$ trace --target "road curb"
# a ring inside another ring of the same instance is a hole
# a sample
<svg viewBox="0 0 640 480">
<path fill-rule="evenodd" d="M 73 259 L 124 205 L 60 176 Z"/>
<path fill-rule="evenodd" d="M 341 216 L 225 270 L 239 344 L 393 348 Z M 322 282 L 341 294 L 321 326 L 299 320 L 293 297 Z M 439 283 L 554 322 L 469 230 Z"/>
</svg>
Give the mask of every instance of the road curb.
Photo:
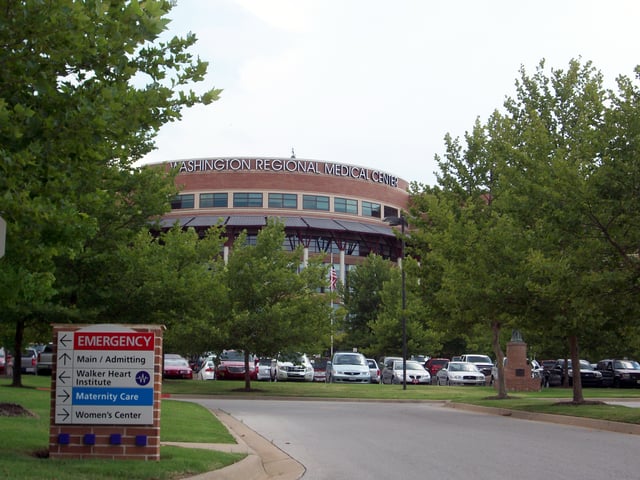
<svg viewBox="0 0 640 480">
<path fill-rule="evenodd" d="M 495 415 L 504 416 L 525 420 L 536 421 L 574 426 L 592 429 L 637 435 L 640 435 L 640 425 L 627 423 L 610 421 L 563 415 L 538 413 L 528 412 L 502 408 L 481 406 L 454 402 L 444 402 L 445 407 Z"/>
</svg>

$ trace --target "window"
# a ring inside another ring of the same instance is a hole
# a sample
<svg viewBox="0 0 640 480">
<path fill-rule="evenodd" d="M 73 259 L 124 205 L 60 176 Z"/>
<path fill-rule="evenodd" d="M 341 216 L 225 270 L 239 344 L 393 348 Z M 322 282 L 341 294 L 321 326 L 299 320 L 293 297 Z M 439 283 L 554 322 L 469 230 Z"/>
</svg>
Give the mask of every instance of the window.
<svg viewBox="0 0 640 480">
<path fill-rule="evenodd" d="M 397 208 L 390 207 L 386 206 L 384 206 L 384 214 L 383 218 L 390 217 L 399 217 L 399 213 Z"/>
<path fill-rule="evenodd" d="M 263 207 L 263 198 L 262 193 L 234 193 L 233 198 L 233 207 Z"/>
<path fill-rule="evenodd" d="M 194 208 L 194 194 L 186 194 L 184 195 L 178 195 L 174 197 L 171 201 L 171 209 L 183 209 Z"/>
<path fill-rule="evenodd" d="M 336 197 L 334 200 L 334 208 L 335 212 L 347 213 L 357 215 L 358 213 L 358 201 L 356 200 L 344 198 Z"/>
<path fill-rule="evenodd" d="M 200 208 L 221 207 L 228 207 L 228 193 L 204 193 L 200 194 L 199 205 Z"/>
<path fill-rule="evenodd" d="M 327 196 L 303 195 L 303 209 L 308 210 L 316 210 L 329 211 L 329 197 Z"/>
<path fill-rule="evenodd" d="M 273 193 L 269 193 L 268 202 L 269 208 L 282 208 L 297 209 L 297 195 L 295 194 Z"/>
<path fill-rule="evenodd" d="M 364 201 L 362 203 L 362 216 L 380 218 L 381 216 L 381 206 L 380 204 Z"/>
</svg>

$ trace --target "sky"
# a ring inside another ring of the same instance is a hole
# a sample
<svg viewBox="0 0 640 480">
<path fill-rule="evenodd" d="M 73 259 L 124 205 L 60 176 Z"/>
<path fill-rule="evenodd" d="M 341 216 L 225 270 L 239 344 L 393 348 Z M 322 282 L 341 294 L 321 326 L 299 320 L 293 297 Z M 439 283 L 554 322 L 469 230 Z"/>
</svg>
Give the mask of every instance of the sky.
<svg viewBox="0 0 640 480">
<path fill-rule="evenodd" d="M 549 68 L 566 69 L 571 59 L 591 61 L 604 76 L 606 86 L 614 88 L 617 75 L 634 76 L 633 68 L 640 63 L 638 36 L 640 4 L 637 0 L 543 0 L 531 1 L 493 0 L 179 0 L 171 12 L 168 36 L 195 34 L 199 41 L 190 51 L 210 64 L 205 81 L 192 87 L 197 93 L 213 87 L 224 89 L 218 102 L 183 110 L 183 119 L 161 127 L 154 150 L 141 163 L 197 158 L 236 157 L 290 157 L 294 151 L 296 158 L 355 165 L 387 172 L 410 182 L 435 185 L 437 164 L 433 157 L 445 154 L 444 135 L 463 138 L 477 119 L 484 121 L 511 96 L 521 67 L 531 74 L 543 58 Z"/>
</svg>

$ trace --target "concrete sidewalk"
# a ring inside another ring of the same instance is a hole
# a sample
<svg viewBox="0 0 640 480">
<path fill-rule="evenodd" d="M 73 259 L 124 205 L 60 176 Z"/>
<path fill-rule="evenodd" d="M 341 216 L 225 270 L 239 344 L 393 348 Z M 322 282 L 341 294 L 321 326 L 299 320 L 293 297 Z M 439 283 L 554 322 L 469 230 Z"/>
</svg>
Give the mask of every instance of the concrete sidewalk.
<svg viewBox="0 0 640 480">
<path fill-rule="evenodd" d="M 231 453 L 246 453 L 247 457 L 239 462 L 221 469 L 196 475 L 188 478 L 194 480 L 299 480 L 305 472 L 304 466 L 288 455 L 272 443 L 249 428 L 244 424 L 221 410 L 211 410 L 227 428 L 236 440 L 237 444 L 205 444 L 181 442 L 162 442 L 163 445 L 171 445 L 192 448 L 202 448 Z"/>
</svg>

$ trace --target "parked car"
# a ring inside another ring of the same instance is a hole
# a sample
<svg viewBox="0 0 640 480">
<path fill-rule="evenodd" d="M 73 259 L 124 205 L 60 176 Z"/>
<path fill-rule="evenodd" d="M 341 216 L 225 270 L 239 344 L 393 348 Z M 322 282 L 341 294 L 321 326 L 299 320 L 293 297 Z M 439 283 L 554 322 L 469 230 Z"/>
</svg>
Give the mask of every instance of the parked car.
<svg viewBox="0 0 640 480">
<path fill-rule="evenodd" d="M 530 359 L 532 360 L 527 360 L 527 362 L 531 368 L 531 378 L 536 378 L 540 379 L 541 386 L 545 384 L 545 376 L 544 371 L 540 363 L 534 359 Z M 498 366 L 496 362 L 492 368 L 490 382 L 492 385 L 497 381 L 499 377 L 498 372 Z M 508 366 L 507 365 L 507 357 L 504 357 L 504 367 Z"/>
<path fill-rule="evenodd" d="M 215 380 L 215 369 L 216 371 L 215 363 L 213 359 L 205 359 L 200 365 L 195 372 L 194 378 L 198 380 Z"/>
<path fill-rule="evenodd" d="M 633 386 L 640 387 L 640 363 L 634 360 L 620 359 L 605 359 L 598 362 L 596 366 L 596 370 L 600 371 L 602 375 L 602 385 L 606 387 L 616 387 Z"/>
<path fill-rule="evenodd" d="M 237 350 L 225 350 L 220 354 L 216 371 L 216 378 L 220 380 L 226 379 L 245 380 L 245 365 L 244 352 Z M 255 356 L 251 354 L 249 356 L 249 378 L 252 380 L 257 380 L 258 370 L 258 362 Z"/>
<path fill-rule="evenodd" d="M 163 369 L 163 378 L 172 379 L 193 379 L 193 371 L 191 368 L 187 359 L 181 356 L 166 356 L 165 354 Z"/>
<path fill-rule="evenodd" d="M 460 385 L 464 386 L 481 385 L 485 385 L 485 375 L 479 371 L 475 364 L 467 362 L 450 361 L 446 364 L 437 372 L 436 376 L 438 385 Z"/>
<path fill-rule="evenodd" d="M 480 372 L 484 374 L 487 379 L 491 376 L 493 366 L 493 362 L 489 356 L 480 354 L 463 354 L 460 361 L 465 362 L 473 363 L 477 367 Z"/>
<path fill-rule="evenodd" d="M 414 360 L 406 360 L 406 384 L 431 384 L 431 377 L 428 371 L 424 368 L 422 364 Z M 390 368 L 385 368 L 382 373 L 382 383 L 389 384 L 403 384 L 403 360 L 398 361 L 394 361 Z"/>
<path fill-rule="evenodd" d="M 282 381 L 292 380 L 313 381 L 314 373 L 313 365 L 311 363 L 307 355 L 302 353 L 280 353 L 277 357 L 277 380 Z"/>
<path fill-rule="evenodd" d="M 369 366 L 364 355 L 356 352 L 335 352 L 331 362 L 327 365 L 328 377 L 328 382 L 333 383 L 370 383 L 371 376 Z"/>
<path fill-rule="evenodd" d="M 262 381 L 275 381 L 277 373 L 277 364 L 276 359 L 272 358 L 268 358 L 260 358 L 258 362 L 258 371 L 257 380 Z"/>
<path fill-rule="evenodd" d="M 55 353 L 54 352 L 53 344 L 47 344 L 42 351 L 38 353 L 37 363 L 37 367 L 36 367 L 38 375 L 49 375 L 52 373 Z"/>
<path fill-rule="evenodd" d="M 327 366 L 328 360 L 324 358 L 315 358 L 311 360 L 314 370 L 314 376 L 313 380 L 316 382 L 326 382 L 327 378 Z"/>
<path fill-rule="evenodd" d="M 28 373 L 37 374 L 37 358 L 38 354 L 36 349 L 28 347 L 23 350 L 21 356 L 21 373 Z"/>
<path fill-rule="evenodd" d="M 3 375 L 7 373 L 8 363 L 8 356 L 4 347 L 0 347 L 0 375 Z"/>
<path fill-rule="evenodd" d="M 565 359 L 558 359 L 552 368 L 548 372 L 546 380 L 546 384 L 549 386 L 560 386 L 564 384 L 571 386 L 573 385 L 573 377 L 572 360 L 567 360 L 568 373 L 568 382 L 563 382 L 564 375 Z M 603 379 L 602 374 L 600 371 L 594 369 L 588 361 L 584 360 L 580 360 L 580 370 L 581 382 L 583 387 L 598 387 L 602 386 Z"/>
<path fill-rule="evenodd" d="M 387 357 L 383 357 L 380 362 L 381 371 L 385 369 L 383 368 L 391 368 L 393 364 L 393 362 L 397 361 L 401 361 L 404 359 L 401 357 L 394 356 L 391 356 Z"/>
<path fill-rule="evenodd" d="M 425 363 L 425 368 L 430 374 L 433 382 L 435 382 L 436 374 L 444 365 L 451 360 L 447 358 L 429 358 Z"/>
<path fill-rule="evenodd" d="M 375 359 L 367 358 L 367 362 L 369 367 L 371 380 L 371 383 L 380 383 L 381 377 L 381 371 Z"/>
</svg>

